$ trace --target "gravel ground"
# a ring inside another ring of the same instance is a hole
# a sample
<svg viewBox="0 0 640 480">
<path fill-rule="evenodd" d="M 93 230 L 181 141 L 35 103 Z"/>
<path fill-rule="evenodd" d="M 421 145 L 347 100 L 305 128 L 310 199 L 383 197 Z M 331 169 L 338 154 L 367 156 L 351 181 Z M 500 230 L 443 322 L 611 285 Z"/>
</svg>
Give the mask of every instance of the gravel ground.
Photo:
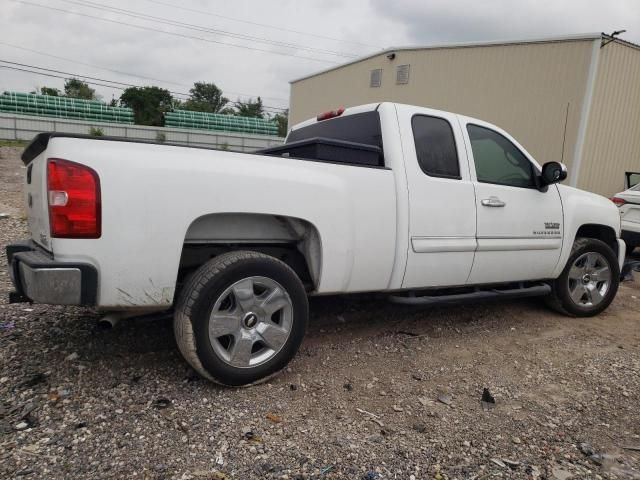
<svg viewBox="0 0 640 480">
<path fill-rule="evenodd" d="M 0 213 L 10 214 L 0 222 L 0 478 L 299 479 L 326 479 L 609 478 L 640 478 L 640 286 L 633 282 L 623 284 L 613 305 L 596 319 L 569 319 L 546 310 L 538 299 L 421 309 L 399 308 L 378 297 L 312 298 L 310 329 L 301 350 L 286 372 L 266 384 L 244 389 L 221 388 L 199 379 L 180 357 L 173 338 L 170 319 L 131 319 L 106 332 L 97 328 L 98 313 L 84 309 L 5 303 L 9 286 L 4 244 L 27 236 L 21 208 L 21 167 L 18 148 L 0 148 Z M 495 397 L 495 405 L 480 403 L 484 387 Z"/>
</svg>

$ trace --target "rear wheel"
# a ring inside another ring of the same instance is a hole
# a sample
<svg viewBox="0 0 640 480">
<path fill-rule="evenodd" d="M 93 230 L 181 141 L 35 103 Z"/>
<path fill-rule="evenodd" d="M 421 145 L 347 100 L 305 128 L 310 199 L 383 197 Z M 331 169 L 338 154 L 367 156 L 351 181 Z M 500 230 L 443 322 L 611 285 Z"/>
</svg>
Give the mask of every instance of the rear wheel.
<svg viewBox="0 0 640 480">
<path fill-rule="evenodd" d="M 556 310 L 572 316 L 585 317 L 596 315 L 606 309 L 614 299 L 618 289 L 620 272 L 616 255 L 608 245 L 600 240 L 588 238 L 578 238 L 574 243 L 571 254 L 562 273 L 552 284 L 552 293 L 548 298 L 549 305 Z"/>
<path fill-rule="evenodd" d="M 307 297 L 302 283 L 290 267 L 275 258 L 255 252 L 241 251 L 220 255 L 199 268 L 184 287 L 178 300 L 174 320 L 174 328 L 179 349 L 184 357 L 199 374 L 215 382 L 232 386 L 246 385 L 268 378 L 286 366 L 298 349 L 306 329 L 308 314 Z"/>
</svg>

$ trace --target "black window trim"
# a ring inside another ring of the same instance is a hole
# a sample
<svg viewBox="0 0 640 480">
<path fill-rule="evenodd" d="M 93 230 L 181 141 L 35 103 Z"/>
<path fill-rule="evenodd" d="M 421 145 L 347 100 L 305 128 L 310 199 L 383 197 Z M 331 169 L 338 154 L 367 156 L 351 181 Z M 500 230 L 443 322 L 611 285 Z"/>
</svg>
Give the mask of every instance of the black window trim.
<svg viewBox="0 0 640 480">
<path fill-rule="evenodd" d="M 460 157 L 457 145 L 457 139 L 451 123 L 448 119 L 440 116 L 421 113 L 414 113 L 411 118 L 411 126 L 416 160 L 421 171 L 427 176 L 435 178 L 441 178 L 453 180 L 462 180 L 461 174 L 462 170 L 460 162 Z M 416 117 L 426 117 L 439 119 L 444 121 L 448 124 L 452 134 L 454 142 L 454 147 L 458 164 L 458 175 L 438 174 L 428 172 L 423 169 L 418 158 L 418 152 L 413 122 Z"/>
<path fill-rule="evenodd" d="M 471 122 L 467 122 L 465 125 L 465 130 L 468 137 L 471 148 L 471 155 L 473 159 L 473 164 L 476 180 L 476 182 L 481 183 L 516 188 L 523 188 L 540 190 L 540 179 L 539 181 L 540 171 L 526 154 L 511 140 L 504 135 L 493 128 Z M 523 156 L 529 163 L 533 179 L 533 185 L 529 186 L 518 186 L 504 183 L 484 181 L 478 179 L 475 158 L 470 136 L 467 128 L 469 125 L 489 130 L 500 136 L 511 143 Z"/>
</svg>

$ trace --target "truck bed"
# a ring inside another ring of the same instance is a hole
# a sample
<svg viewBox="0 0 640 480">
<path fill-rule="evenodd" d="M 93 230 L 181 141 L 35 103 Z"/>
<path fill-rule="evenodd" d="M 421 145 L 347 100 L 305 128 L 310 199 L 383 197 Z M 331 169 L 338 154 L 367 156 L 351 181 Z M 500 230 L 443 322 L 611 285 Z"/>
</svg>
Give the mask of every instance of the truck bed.
<svg viewBox="0 0 640 480">
<path fill-rule="evenodd" d="M 384 290 L 388 288 L 394 264 L 396 244 L 396 190 L 393 170 L 317 160 L 241 153 L 152 142 L 131 141 L 119 138 L 50 133 L 37 136 L 23 154 L 33 181 L 24 188 L 34 199 L 28 213 L 32 239 L 52 254 L 55 261 L 93 265 L 99 274 L 97 305 L 104 308 L 170 307 L 173 302 L 183 247 L 191 233 L 205 225 L 211 232 L 218 221 L 228 222 L 230 215 L 251 215 L 253 227 L 260 229 L 260 218 L 284 218 L 308 225 L 318 234 L 323 266 L 317 273 L 316 293 L 324 293 Z M 52 238 L 49 231 L 46 168 L 48 158 L 63 159 L 87 166 L 96 172 L 100 179 L 102 219 L 100 238 L 92 239 Z M 223 244 L 225 238 L 213 239 Z"/>
<path fill-rule="evenodd" d="M 258 150 L 244 154 L 251 155 L 261 155 L 313 161 L 321 161 L 331 163 L 384 168 L 384 159 L 382 151 L 378 146 L 320 137 L 317 137 Z M 124 137 L 104 136 L 99 137 L 83 134 L 47 132 L 36 135 L 24 151 L 21 157 L 25 165 L 29 163 L 47 148 L 49 141 L 53 138 L 72 138 L 88 140 L 121 142 L 186 148 L 219 151 L 226 151 L 214 147 L 196 146 L 150 140 L 129 139 Z"/>
</svg>

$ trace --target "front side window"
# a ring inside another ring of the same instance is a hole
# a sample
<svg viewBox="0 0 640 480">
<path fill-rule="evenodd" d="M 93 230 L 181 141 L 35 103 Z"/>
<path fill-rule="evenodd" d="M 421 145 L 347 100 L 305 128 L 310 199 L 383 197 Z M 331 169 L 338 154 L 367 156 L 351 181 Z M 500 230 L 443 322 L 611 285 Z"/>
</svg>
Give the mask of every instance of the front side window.
<svg viewBox="0 0 640 480">
<path fill-rule="evenodd" d="M 412 120 L 412 126 L 418 164 L 423 172 L 430 176 L 460 179 L 460 169 L 453 131 L 449 122 L 441 118 L 422 115 L 415 115 Z"/>
<path fill-rule="evenodd" d="M 527 188 L 535 187 L 534 173 L 533 166 L 526 156 L 510 141 L 502 135 L 490 129 L 471 124 L 467 128 L 471 144 L 475 164 L 477 180 L 481 182 Z"/>
</svg>

